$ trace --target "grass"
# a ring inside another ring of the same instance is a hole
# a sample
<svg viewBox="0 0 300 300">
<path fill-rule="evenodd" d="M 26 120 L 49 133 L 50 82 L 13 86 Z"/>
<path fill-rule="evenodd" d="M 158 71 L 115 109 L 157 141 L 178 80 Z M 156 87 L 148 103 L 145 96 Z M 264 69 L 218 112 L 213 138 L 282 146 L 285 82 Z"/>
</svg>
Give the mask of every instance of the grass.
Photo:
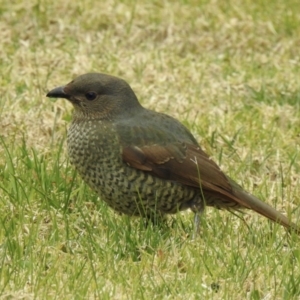
<svg viewBox="0 0 300 300">
<path fill-rule="evenodd" d="M 72 110 L 71 106 L 64 100 L 53 102 L 45 97 L 46 92 L 56 86 L 67 83 L 77 75 L 92 71 L 108 73 L 122 77 L 130 83 L 144 106 L 173 115 L 188 126 L 206 151 L 221 165 L 223 170 L 250 191 L 299 223 L 300 166 L 299 161 L 300 127 L 300 60 L 299 56 L 300 16 L 295 8 L 299 4 L 297 0 L 275 1 L 260 0 L 200 1 L 191 0 L 171 1 L 91 1 L 14 1 L 10 3 L 0 0 L 0 73 L 0 258 L 0 299 L 298 299 L 300 295 L 300 239 L 293 235 L 289 236 L 282 228 L 251 212 L 244 215 L 244 221 L 227 212 L 208 209 L 202 220 L 201 233 L 198 239 L 192 241 L 193 215 L 187 212 L 170 217 L 170 226 L 166 228 L 145 227 L 142 220 L 117 215 L 83 184 L 70 165 L 66 152 L 65 136 Z"/>
</svg>

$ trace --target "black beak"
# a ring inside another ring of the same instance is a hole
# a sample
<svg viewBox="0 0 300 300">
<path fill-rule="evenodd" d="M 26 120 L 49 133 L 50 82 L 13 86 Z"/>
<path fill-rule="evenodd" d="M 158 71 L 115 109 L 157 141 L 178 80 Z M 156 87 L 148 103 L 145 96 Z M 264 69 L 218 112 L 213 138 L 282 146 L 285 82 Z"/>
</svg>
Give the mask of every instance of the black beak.
<svg viewBox="0 0 300 300">
<path fill-rule="evenodd" d="M 64 90 L 65 86 L 62 86 L 55 88 L 48 92 L 46 96 L 52 98 L 63 98 L 68 99 L 69 97 L 69 95 L 64 92 Z"/>
</svg>

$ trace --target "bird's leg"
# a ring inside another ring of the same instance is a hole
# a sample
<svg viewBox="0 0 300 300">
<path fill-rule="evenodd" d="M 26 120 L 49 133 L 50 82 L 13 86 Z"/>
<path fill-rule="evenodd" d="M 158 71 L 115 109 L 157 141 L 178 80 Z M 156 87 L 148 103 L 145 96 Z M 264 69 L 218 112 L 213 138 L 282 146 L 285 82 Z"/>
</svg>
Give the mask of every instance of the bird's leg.
<svg viewBox="0 0 300 300">
<path fill-rule="evenodd" d="M 200 230 L 200 213 L 198 212 L 197 211 L 194 215 L 194 230 L 192 239 L 195 239 L 198 234 Z"/>
<path fill-rule="evenodd" d="M 194 204 L 192 208 L 191 208 L 194 213 L 195 213 L 194 218 L 194 230 L 193 234 L 192 239 L 195 239 L 199 233 L 200 231 L 200 223 L 201 215 L 203 214 L 204 210 L 204 206 L 201 204 Z"/>
</svg>

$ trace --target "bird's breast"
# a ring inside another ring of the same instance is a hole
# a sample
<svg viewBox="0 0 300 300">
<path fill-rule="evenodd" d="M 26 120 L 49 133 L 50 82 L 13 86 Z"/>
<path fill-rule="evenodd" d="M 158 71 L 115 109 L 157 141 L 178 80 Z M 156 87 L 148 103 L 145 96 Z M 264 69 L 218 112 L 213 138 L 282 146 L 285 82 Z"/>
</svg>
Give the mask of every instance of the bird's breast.
<svg viewBox="0 0 300 300">
<path fill-rule="evenodd" d="M 122 167 L 121 150 L 117 135 L 113 126 L 109 126 L 105 123 L 100 121 L 86 121 L 84 122 L 73 122 L 68 131 L 68 137 L 67 141 L 68 145 L 68 151 L 71 162 L 80 174 L 87 181 L 93 181 L 96 177 L 100 178 L 116 169 Z"/>
<path fill-rule="evenodd" d="M 82 123 L 74 122 L 69 129 L 68 134 L 68 149 L 70 160 L 86 183 L 99 194 L 101 198 L 117 211 L 131 215 L 140 215 L 142 210 L 156 210 L 166 213 L 174 213 L 179 210 L 189 208 L 182 203 L 189 201 L 194 198 L 197 192 L 195 189 L 184 186 L 175 182 L 164 180 L 154 176 L 149 173 L 131 167 L 124 163 L 122 157 L 122 149 L 115 126 L 101 122 L 91 122 L 87 121 Z"/>
</svg>

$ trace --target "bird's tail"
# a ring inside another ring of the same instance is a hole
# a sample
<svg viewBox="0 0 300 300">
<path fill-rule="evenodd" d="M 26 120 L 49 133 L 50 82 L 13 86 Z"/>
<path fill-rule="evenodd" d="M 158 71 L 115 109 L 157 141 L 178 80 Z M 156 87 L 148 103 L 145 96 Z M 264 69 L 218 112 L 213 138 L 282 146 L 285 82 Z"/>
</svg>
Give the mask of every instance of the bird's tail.
<svg viewBox="0 0 300 300">
<path fill-rule="evenodd" d="M 267 203 L 263 202 L 254 196 L 241 189 L 237 188 L 234 188 L 233 191 L 234 196 L 239 199 L 239 204 L 243 206 L 251 209 L 262 215 L 279 224 L 285 227 L 290 230 L 294 231 L 298 234 L 300 235 L 300 227 L 294 223 L 292 222 L 285 216 L 269 205 Z"/>
</svg>

